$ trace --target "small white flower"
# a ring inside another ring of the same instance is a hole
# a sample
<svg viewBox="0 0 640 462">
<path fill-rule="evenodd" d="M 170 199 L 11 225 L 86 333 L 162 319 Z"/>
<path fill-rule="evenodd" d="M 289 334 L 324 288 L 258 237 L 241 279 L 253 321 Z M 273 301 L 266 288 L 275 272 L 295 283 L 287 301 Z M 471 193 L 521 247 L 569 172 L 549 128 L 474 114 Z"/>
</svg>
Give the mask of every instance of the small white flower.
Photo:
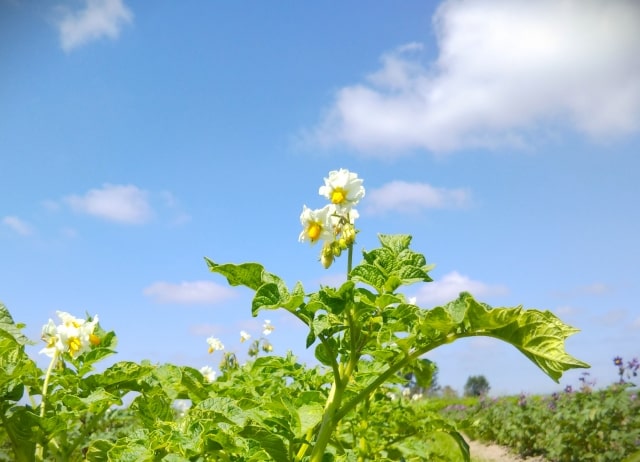
<svg viewBox="0 0 640 462">
<path fill-rule="evenodd" d="M 204 366 L 200 369 L 200 373 L 202 374 L 206 381 L 210 383 L 214 381 L 216 376 L 216 371 L 214 370 L 209 366 Z"/>
<path fill-rule="evenodd" d="M 275 327 L 272 325 L 270 320 L 265 320 L 263 326 L 263 335 L 268 335 L 274 331 Z"/>
<path fill-rule="evenodd" d="M 251 335 L 246 332 L 247 331 L 242 330 L 240 333 L 240 339 L 241 343 L 246 341 L 251 338 Z"/>
<path fill-rule="evenodd" d="M 330 241 L 334 240 L 333 227 L 334 220 L 333 215 L 336 211 L 335 206 L 330 204 L 320 209 L 313 210 L 304 205 L 300 218 L 303 229 L 299 236 L 299 242 L 309 241 L 312 245 L 319 240 Z"/>
<path fill-rule="evenodd" d="M 220 351 L 224 349 L 224 346 L 220 340 L 214 337 L 208 337 L 206 341 L 208 342 L 209 348 L 208 352 L 211 354 L 215 351 Z"/>
<path fill-rule="evenodd" d="M 333 204 L 340 208 L 349 210 L 361 200 L 365 195 L 365 188 L 362 186 L 363 180 L 358 178 L 357 174 L 353 173 L 346 169 L 329 172 L 329 177 L 324 179 L 325 185 L 319 188 L 319 194 L 327 198 Z"/>
<path fill-rule="evenodd" d="M 423 395 L 421 393 L 417 393 L 412 395 L 411 399 L 415 401 L 422 399 Z"/>
</svg>

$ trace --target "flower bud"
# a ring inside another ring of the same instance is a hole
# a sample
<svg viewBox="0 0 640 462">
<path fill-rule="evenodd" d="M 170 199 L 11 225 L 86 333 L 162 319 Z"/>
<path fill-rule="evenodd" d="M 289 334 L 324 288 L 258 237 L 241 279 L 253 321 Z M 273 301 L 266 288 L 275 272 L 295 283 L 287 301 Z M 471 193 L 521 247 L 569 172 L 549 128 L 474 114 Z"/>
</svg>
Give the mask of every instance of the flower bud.
<svg viewBox="0 0 640 462">
<path fill-rule="evenodd" d="M 333 251 L 332 246 L 331 244 L 325 244 L 321 252 L 320 259 L 322 265 L 326 270 L 330 267 L 334 260 L 334 255 Z"/>
<path fill-rule="evenodd" d="M 346 224 L 343 229 L 342 234 L 344 240 L 347 246 L 348 245 L 352 245 L 355 241 L 356 236 L 356 232 L 355 227 L 351 224 Z"/>
</svg>

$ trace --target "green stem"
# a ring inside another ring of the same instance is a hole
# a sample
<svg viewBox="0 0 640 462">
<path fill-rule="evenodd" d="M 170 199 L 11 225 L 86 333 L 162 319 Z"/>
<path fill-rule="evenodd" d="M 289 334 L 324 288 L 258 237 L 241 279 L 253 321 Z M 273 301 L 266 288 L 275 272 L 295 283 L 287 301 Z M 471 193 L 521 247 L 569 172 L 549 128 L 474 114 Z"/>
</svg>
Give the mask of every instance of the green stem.
<svg viewBox="0 0 640 462">
<path fill-rule="evenodd" d="M 335 416 L 336 420 L 340 420 L 360 402 L 365 399 L 374 391 L 391 377 L 395 373 L 413 361 L 429 351 L 446 343 L 446 339 L 436 344 L 429 345 L 429 347 L 414 351 L 414 352 L 406 356 L 396 363 L 391 365 L 387 370 L 382 373 L 374 380 L 341 408 Z"/>
<path fill-rule="evenodd" d="M 295 462 L 301 461 L 309 447 L 309 442 L 311 439 L 313 435 L 313 428 L 310 428 L 307 432 L 305 436 L 305 443 L 303 443 L 298 452 L 294 460 Z"/>
<path fill-rule="evenodd" d="M 310 458 L 310 462 L 321 462 L 327 445 L 341 418 L 336 418 L 339 411 L 345 389 L 356 367 L 359 357 L 359 353 L 356 347 L 356 340 L 357 332 L 354 332 L 355 325 L 351 311 L 349 309 L 348 319 L 350 334 L 350 357 L 345 368 L 338 367 L 338 371 L 334 366 L 334 381 L 325 406 L 323 417 L 315 444 Z M 348 245 L 347 270 L 347 280 L 350 280 L 350 273 L 352 269 L 353 261 L 353 244 Z"/>
<path fill-rule="evenodd" d="M 54 354 L 46 372 L 42 390 L 41 404 L 40 413 L 40 418 L 43 419 L 45 415 L 46 402 L 46 398 L 48 390 L 49 381 L 54 367 L 57 362 L 58 356 L 57 354 Z M 36 461 L 43 461 L 44 448 L 39 441 L 36 446 L 35 455 Z"/>
<path fill-rule="evenodd" d="M 310 462 L 321 462 L 327 445 L 340 419 L 341 418 L 337 418 L 343 395 L 350 378 L 354 371 L 358 360 L 357 356 L 352 355 L 344 369 L 342 376 L 335 377 L 325 407 L 323 418 L 313 450 L 310 458 Z"/>
</svg>

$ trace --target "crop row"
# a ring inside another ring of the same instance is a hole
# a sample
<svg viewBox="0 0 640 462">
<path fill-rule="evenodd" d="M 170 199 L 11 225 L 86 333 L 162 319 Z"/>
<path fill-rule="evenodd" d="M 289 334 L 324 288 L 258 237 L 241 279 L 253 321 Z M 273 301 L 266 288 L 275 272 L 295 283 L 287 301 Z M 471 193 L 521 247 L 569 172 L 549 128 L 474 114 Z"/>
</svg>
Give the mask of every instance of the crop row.
<svg viewBox="0 0 640 462">
<path fill-rule="evenodd" d="M 563 392 L 545 396 L 524 394 L 494 399 L 480 398 L 471 404 L 452 404 L 441 411 L 447 415 L 465 424 L 465 433 L 473 439 L 494 442 L 508 447 L 521 456 L 541 456 L 552 462 L 619 462 L 623 460 L 638 460 L 640 448 L 640 394 L 629 383 L 618 383 L 601 390 L 594 391 L 586 386 L 575 392 L 569 387 Z"/>
</svg>

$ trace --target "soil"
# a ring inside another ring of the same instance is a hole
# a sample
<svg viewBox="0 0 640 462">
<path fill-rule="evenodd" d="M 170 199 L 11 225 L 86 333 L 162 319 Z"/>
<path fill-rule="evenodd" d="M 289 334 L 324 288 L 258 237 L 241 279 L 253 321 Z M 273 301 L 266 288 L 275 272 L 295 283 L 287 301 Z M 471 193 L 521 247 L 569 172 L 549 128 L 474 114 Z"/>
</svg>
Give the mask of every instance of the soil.
<svg viewBox="0 0 640 462">
<path fill-rule="evenodd" d="M 493 444 L 487 444 L 467 439 L 468 444 L 469 444 L 471 457 L 473 461 L 484 462 L 545 462 L 545 459 L 541 457 L 535 457 L 523 458 L 510 452 L 507 448 Z"/>
</svg>

